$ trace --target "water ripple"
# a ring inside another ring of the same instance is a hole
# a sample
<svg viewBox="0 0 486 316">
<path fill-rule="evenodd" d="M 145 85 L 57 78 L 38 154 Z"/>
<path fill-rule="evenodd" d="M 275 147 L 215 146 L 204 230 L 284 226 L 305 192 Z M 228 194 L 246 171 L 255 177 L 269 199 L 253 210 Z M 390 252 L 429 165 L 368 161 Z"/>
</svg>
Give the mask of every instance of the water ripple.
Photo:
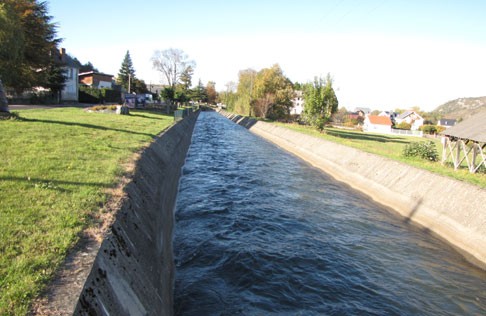
<svg viewBox="0 0 486 316">
<path fill-rule="evenodd" d="M 215 113 L 202 113 L 196 125 L 192 144 L 183 170 L 176 212 L 175 252 L 176 258 L 175 311 L 177 315 L 464 315 L 486 315 L 486 273 L 471 266 L 448 246 L 436 238 L 407 223 L 393 213 L 345 185 L 338 183 L 299 160 L 283 152 Z"/>
</svg>

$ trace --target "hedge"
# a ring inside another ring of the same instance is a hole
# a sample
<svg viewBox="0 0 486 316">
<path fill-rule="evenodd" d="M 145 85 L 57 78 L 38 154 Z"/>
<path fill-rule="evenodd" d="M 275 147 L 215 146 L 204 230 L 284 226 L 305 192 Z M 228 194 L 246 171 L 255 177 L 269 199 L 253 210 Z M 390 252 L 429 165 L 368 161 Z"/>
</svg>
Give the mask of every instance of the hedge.
<svg viewBox="0 0 486 316">
<path fill-rule="evenodd" d="M 79 91 L 79 102 L 84 103 L 117 103 L 122 104 L 122 99 L 121 92 L 117 90 L 110 89 L 104 88 L 100 89 L 86 86 L 80 86 Z"/>
</svg>

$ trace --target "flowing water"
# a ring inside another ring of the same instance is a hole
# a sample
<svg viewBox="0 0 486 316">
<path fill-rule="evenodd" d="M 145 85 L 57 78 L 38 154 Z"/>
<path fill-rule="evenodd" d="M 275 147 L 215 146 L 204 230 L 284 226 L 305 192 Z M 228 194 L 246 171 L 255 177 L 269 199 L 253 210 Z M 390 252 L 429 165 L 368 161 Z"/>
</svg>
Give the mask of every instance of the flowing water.
<svg viewBox="0 0 486 316">
<path fill-rule="evenodd" d="M 202 112 L 197 122 L 180 185 L 176 213 L 176 223 L 174 245 L 176 259 L 175 310 L 176 315 L 464 315 L 486 315 L 486 272 L 473 267 L 445 243 L 410 223 L 367 197 L 336 181 L 304 162 L 288 154 L 214 112 Z"/>
</svg>

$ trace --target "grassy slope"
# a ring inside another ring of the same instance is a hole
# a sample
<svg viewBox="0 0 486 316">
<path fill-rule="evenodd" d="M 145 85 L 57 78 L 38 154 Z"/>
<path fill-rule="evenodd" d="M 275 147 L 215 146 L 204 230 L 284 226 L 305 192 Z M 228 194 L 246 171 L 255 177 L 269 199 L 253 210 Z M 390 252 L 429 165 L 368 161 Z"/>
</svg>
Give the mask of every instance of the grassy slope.
<svg viewBox="0 0 486 316">
<path fill-rule="evenodd" d="M 465 169 L 455 171 L 451 166 L 444 166 L 439 162 L 431 162 L 422 160 L 418 158 L 408 158 L 402 156 L 402 152 L 405 145 L 411 142 L 425 141 L 425 138 L 409 137 L 403 137 L 392 135 L 386 135 L 370 133 L 365 133 L 357 131 L 332 128 L 327 128 L 323 134 L 311 127 L 294 124 L 290 124 L 274 123 L 276 124 L 300 132 L 359 149 L 371 153 L 379 155 L 405 163 L 423 169 L 459 180 L 464 181 L 486 188 L 486 174 L 471 174 Z M 439 138 L 432 140 L 435 142 L 440 158 L 442 153 L 441 150 L 442 146 Z"/>
<path fill-rule="evenodd" d="M 150 142 L 156 134 L 172 124 L 173 118 L 158 114 L 133 110 L 130 116 L 86 112 L 81 109 L 63 108 L 48 110 L 30 110 L 20 111 L 21 120 L 0 121 L 0 240 L 0 315 L 9 314 L 21 315 L 27 313 L 31 300 L 35 297 L 63 259 L 68 249 L 74 245 L 80 232 L 95 218 L 106 198 L 106 190 L 114 186 L 117 178 L 123 171 L 120 164 L 130 159 L 134 152 Z"/>
</svg>

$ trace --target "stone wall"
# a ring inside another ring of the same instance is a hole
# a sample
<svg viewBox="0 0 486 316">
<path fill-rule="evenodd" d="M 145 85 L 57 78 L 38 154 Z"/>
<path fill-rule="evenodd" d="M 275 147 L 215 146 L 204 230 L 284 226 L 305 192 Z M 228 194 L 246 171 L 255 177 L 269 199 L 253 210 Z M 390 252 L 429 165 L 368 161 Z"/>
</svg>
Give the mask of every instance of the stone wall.
<svg viewBox="0 0 486 316">
<path fill-rule="evenodd" d="M 174 210 L 181 171 L 191 141 L 193 129 L 198 115 L 194 114 L 177 123 L 154 141 L 150 147 L 145 150 L 137 164 L 137 168 L 132 182 L 125 187 L 126 197 L 119 211 L 109 234 L 102 244 L 76 306 L 75 315 L 173 315 L 173 305 L 174 265 L 172 245 L 174 218 Z"/>
<path fill-rule="evenodd" d="M 253 132 L 307 161 L 335 178 L 366 194 L 376 201 L 396 211 L 408 220 L 418 223 L 428 231 L 433 232 L 453 245 L 472 263 L 486 270 L 486 191 L 482 188 L 439 175 L 395 161 L 345 146 L 313 137 L 271 124 L 227 113 L 221 112 L 222 114 Z"/>
</svg>

